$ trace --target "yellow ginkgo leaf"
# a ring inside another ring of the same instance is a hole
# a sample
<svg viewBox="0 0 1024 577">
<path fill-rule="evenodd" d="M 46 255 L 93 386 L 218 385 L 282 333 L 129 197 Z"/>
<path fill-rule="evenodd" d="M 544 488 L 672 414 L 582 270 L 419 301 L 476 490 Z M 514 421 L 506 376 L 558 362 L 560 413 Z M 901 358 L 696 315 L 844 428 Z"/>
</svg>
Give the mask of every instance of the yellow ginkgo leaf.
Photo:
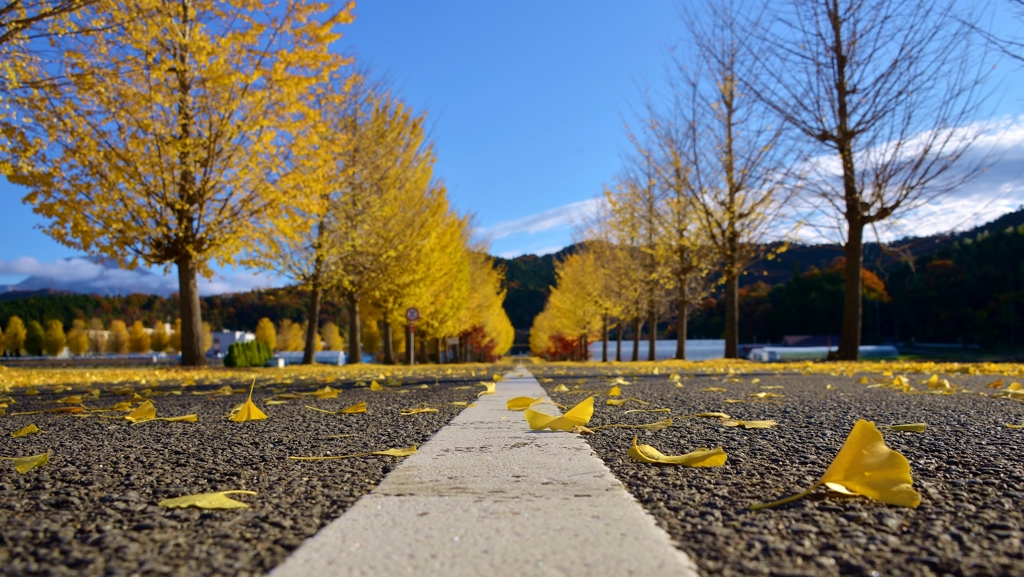
<svg viewBox="0 0 1024 577">
<path fill-rule="evenodd" d="M 586 425 L 593 415 L 594 397 L 589 397 L 579 403 L 563 415 L 559 417 L 555 417 L 534 411 L 530 409 L 525 409 L 525 418 L 532 430 L 542 430 L 547 428 L 556 431 L 569 431 L 576 425 Z"/>
<path fill-rule="evenodd" d="M 723 402 L 732 404 L 735 403 L 742 403 L 746 402 L 745 400 L 737 399 L 724 399 L 724 401 Z"/>
<path fill-rule="evenodd" d="M 376 380 L 372 380 L 370 386 L 370 390 L 374 392 L 379 392 L 384 390 L 384 389 Z"/>
<path fill-rule="evenodd" d="M 503 379 L 502 375 L 496 373 L 492 375 L 492 380 L 495 382 L 499 382 L 503 380 Z"/>
<path fill-rule="evenodd" d="M 542 402 L 543 397 L 532 398 L 524 396 L 525 397 L 516 397 L 508 400 L 506 404 L 507 409 L 517 411 L 525 410 L 533 406 Z"/>
<path fill-rule="evenodd" d="M 632 384 L 621 377 L 617 377 L 615 380 L 611 381 L 611 383 L 609 384 L 616 385 L 628 385 Z"/>
<path fill-rule="evenodd" d="M 286 404 L 289 402 L 286 400 L 269 399 L 264 401 L 264 404 L 269 406 L 273 406 Z"/>
<path fill-rule="evenodd" d="M 647 463 L 688 466 L 693 467 L 718 467 L 724 465 L 727 459 L 727 455 L 721 447 L 713 449 L 702 448 L 681 456 L 666 456 L 650 445 L 638 445 L 636 436 L 634 438 L 633 445 L 628 451 L 628 455 L 636 461 Z"/>
<path fill-rule="evenodd" d="M 559 384 L 553 388 L 553 392 L 567 392 L 570 390 L 563 384 Z"/>
<path fill-rule="evenodd" d="M 248 508 L 249 507 L 246 503 L 232 499 L 226 495 L 235 494 L 241 494 L 256 495 L 257 493 L 253 491 L 239 490 L 227 491 L 189 495 L 175 498 L 161 500 L 157 505 L 170 508 L 184 508 L 193 507 L 201 509 L 216 509 L 220 510 Z"/>
<path fill-rule="evenodd" d="M 414 408 L 410 409 L 400 409 L 400 416 L 406 416 L 423 413 L 429 413 L 438 412 L 439 410 L 435 408 Z"/>
<path fill-rule="evenodd" d="M 49 452 L 47 452 L 42 454 L 23 457 L 4 457 L 1 459 L 13 461 L 16 470 L 19 474 L 23 474 L 33 469 L 41 466 L 47 463 L 49 458 Z"/>
<path fill-rule="evenodd" d="M 484 395 L 488 395 L 495 394 L 496 384 L 495 382 L 482 382 L 478 385 L 486 387 L 484 391 L 480 391 L 476 396 L 479 397 Z"/>
<path fill-rule="evenodd" d="M 988 383 L 987 386 L 989 388 L 1000 388 L 1004 385 L 1004 380 L 1002 379 L 998 379 L 998 380 Z"/>
<path fill-rule="evenodd" d="M 410 447 L 401 449 L 389 449 L 381 451 L 366 452 L 347 455 L 333 456 L 313 456 L 305 457 L 289 456 L 289 460 L 308 461 L 312 461 L 333 460 L 351 458 L 366 456 L 380 456 L 403 457 L 409 456 L 417 452 L 416 445 Z"/>
<path fill-rule="evenodd" d="M 152 402 L 147 400 L 142 404 L 127 415 L 126 414 L 125 419 L 133 423 L 143 422 L 155 418 L 156 414 L 156 410 Z"/>
<path fill-rule="evenodd" d="M 722 419 L 721 424 L 728 427 L 742 427 L 745 429 L 764 429 L 771 428 L 777 425 L 776 420 L 761 420 L 747 421 L 724 419 Z"/>
<path fill-rule="evenodd" d="M 1011 384 L 1007 386 L 1007 390 L 1010 391 L 1019 391 L 1024 390 L 1024 386 L 1017 382 L 1012 382 Z"/>
<path fill-rule="evenodd" d="M 247 400 L 235 414 L 229 417 L 229 420 L 236 422 L 244 422 L 256 420 L 263 420 L 268 418 L 266 414 L 261 411 L 252 401 L 252 396 L 256 379 L 254 379 L 249 392 Z"/>
<path fill-rule="evenodd" d="M 755 378 L 751 380 L 751 384 L 756 384 L 760 383 L 760 378 Z"/>
<path fill-rule="evenodd" d="M 919 433 L 925 431 L 927 426 L 926 423 L 913 423 L 909 424 L 890 425 L 884 427 L 892 430 L 906 432 L 914 432 Z"/>
<path fill-rule="evenodd" d="M 859 384 L 869 384 L 869 380 L 868 377 L 864 376 L 866 377 L 862 377 L 856 382 Z"/>
<path fill-rule="evenodd" d="M 717 387 L 706 387 L 708 388 L 703 388 L 702 387 L 701 392 L 725 392 L 726 390 L 725 388 Z"/>
<path fill-rule="evenodd" d="M 225 385 L 216 390 L 214 394 L 221 395 L 231 395 L 235 393 L 231 386 Z"/>
<path fill-rule="evenodd" d="M 731 418 L 729 415 L 723 412 L 704 412 L 702 413 L 694 414 L 693 417 L 712 418 L 727 419 Z"/>
<path fill-rule="evenodd" d="M 323 389 L 315 390 L 311 395 L 319 399 L 336 399 L 340 391 L 335 389 L 333 389 L 329 386 L 325 386 Z"/>
<path fill-rule="evenodd" d="M 75 395 L 62 398 L 56 401 L 57 403 L 66 404 L 82 404 L 83 400 L 82 395 Z"/>
<path fill-rule="evenodd" d="M 775 502 L 753 505 L 752 509 L 756 510 L 785 504 L 804 497 L 822 484 L 838 492 L 861 495 L 890 504 L 914 508 L 919 505 L 921 498 L 919 493 L 912 488 L 912 480 L 909 462 L 903 455 L 887 446 L 882 435 L 873 422 L 862 420 L 857 421 L 841 449 L 821 479 L 805 491 Z"/>
<path fill-rule="evenodd" d="M 40 394 L 36 387 L 32 386 L 33 387 L 28 387 L 23 393 L 23 394 L 28 395 L 36 395 Z"/>
<path fill-rule="evenodd" d="M 365 401 L 360 402 L 355 404 L 344 408 L 340 410 L 340 414 L 352 414 L 367 413 L 367 405 Z"/>
<path fill-rule="evenodd" d="M 40 431 L 36 425 L 31 424 L 10 434 L 13 437 L 23 437 L 35 433 L 39 433 Z"/>
<path fill-rule="evenodd" d="M 615 397 L 621 395 L 621 390 L 619 386 L 615 385 L 607 390 L 604 396 Z"/>
<path fill-rule="evenodd" d="M 825 387 L 826 390 L 830 390 L 834 389 L 834 386 L 831 384 L 826 384 Z"/>
<path fill-rule="evenodd" d="M 1006 423 L 1005 426 L 1009 428 L 1016 429 L 1024 429 L 1024 424 L 1020 424 L 1020 425 L 1016 424 Z"/>
</svg>

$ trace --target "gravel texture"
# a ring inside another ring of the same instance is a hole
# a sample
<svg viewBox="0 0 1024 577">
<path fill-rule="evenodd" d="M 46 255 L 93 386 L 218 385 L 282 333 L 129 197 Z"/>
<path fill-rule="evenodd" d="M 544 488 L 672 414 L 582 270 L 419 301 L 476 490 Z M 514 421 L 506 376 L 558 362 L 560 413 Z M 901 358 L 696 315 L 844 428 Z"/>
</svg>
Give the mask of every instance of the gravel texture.
<svg viewBox="0 0 1024 577">
<path fill-rule="evenodd" d="M 398 459 L 376 456 L 321 462 L 288 461 L 288 455 L 338 455 L 423 444 L 463 408 L 450 403 L 474 400 L 481 377 L 445 380 L 406 378 L 403 385 L 375 393 L 349 382 L 329 384 L 344 391 L 335 399 L 300 398 L 273 407 L 263 404 L 278 391 L 289 393 L 312 391 L 324 385 L 314 377 L 281 384 L 271 378 L 257 385 L 254 400 L 270 417 L 266 420 L 234 424 L 224 418 L 231 408 L 245 400 L 245 395 L 193 395 L 229 384 L 240 390 L 250 383 L 228 381 L 182 389 L 170 383 L 153 389 L 155 393 L 177 390 L 183 394 L 152 397 L 160 417 L 198 413 L 198 423 L 151 422 L 133 425 L 122 419 L 49 414 L 0 417 L 0 456 L 22 456 L 51 451 L 50 463 L 20 476 L 9 461 L 0 463 L 0 575 L 259 575 L 276 566 L 306 538 L 340 515 L 361 496 L 372 490 Z M 156 504 L 164 498 L 223 490 L 253 490 L 259 495 L 234 495 L 251 506 L 247 509 L 222 511 L 162 508 Z M 55 394 L 41 386 L 39 396 L 28 396 L 17 390 L 8 413 L 55 407 L 54 400 L 84 390 L 80 387 Z M 86 399 L 86 407 L 108 407 L 129 397 L 112 395 L 112 386 L 100 386 L 100 399 Z M 310 411 L 305 405 L 336 411 L 360 401 L 368 402 L 367 414 L 333 415 Z M 15 439 L 8 434 L 34 422 L 44 433 Z M 400 416 L 399 409 L 425 406 L 439 408 L 439 412 Z"/>
<path fill-rule="evenodd" d="M 553 378 L 543 383 L 554 401 L 571 405 L 587 395 L 551 392 L 556 385 L 604 391 L 609 387 L 608 373 L 619 372 L 634 384 L 622 387 L 623 397 L 637 397 L 652 404 L 648 408 L 671 407 L 674 426 L 654 432 L 610 428 L 586 437 L 595 451 L 642 504 L 708 575 L 1024 575 L 1021 540 L 1024 523 L 1024 430 L 1006 428 L 1005 424 L 1024 422 L 1024 406 L 1020 402 L 963 393 L 954 395 L 906 394 L 856 383 L 856 377 L 751 374 L 734 383 L 724 376 L 685 376 L 679 389 L 665 376 L 630 376 L 628 364 L 609 371 L 575 370 L 576 375 L 559 374 L 557 368 L 530 367 L 537 377 Z M 861 497 L 843 496 L 820 488 L 810 497 L 772 510 L 750 511 L 751 504 L 779 499 L 809 487 L 824 473 L 859 417 L 881 424 L 928 423 L 925 433 L 882 431 L 888 445 L 908 458 L 922 502 L 917 509 L 895 507 Z M 689 468 L 635 463 L 626 454 L 634 435 L 666 454 L 682 454 L 698 448 L 722 446 L 729 456 L 722 468 Z M 667 415 L 623 412 L 641 405 L 607 406 L 599 396 L 591 424 L 650 423 Z M 705 411 L 721 411 L 741 420 L 776 419 L 778 427 L 753 431 L 724 427 L 716 419 L 679 417 Z M 997 377 L 954 375 L 947 378 L 968 390 L 991 392 L 985 385 Z M 786 395 L 770 402 L 749 400 L 748 394 L 765 391 Z M 706 387 L 725 387 L 727 392 L 700 392 Z M 929 375 L 909 375 L 917 388 L 928 390 L 915 382 Z M 743 403 L 727 404 L 724 399 L 744 399 Z"/>
</svg>

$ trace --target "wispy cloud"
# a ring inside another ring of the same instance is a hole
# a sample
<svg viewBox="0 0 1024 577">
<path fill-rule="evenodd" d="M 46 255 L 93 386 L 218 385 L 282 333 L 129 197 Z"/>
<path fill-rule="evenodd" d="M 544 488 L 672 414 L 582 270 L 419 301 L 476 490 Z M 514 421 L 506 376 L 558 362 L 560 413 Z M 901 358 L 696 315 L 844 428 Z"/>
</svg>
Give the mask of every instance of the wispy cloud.
<svg viewBox="0 0 1024 577">
<path fill-rule="evenodd" d="M 95 293 L 107 295 L 141 293 L 167 296 L 179 290 L 176 275 L 157 274 L 145 269 L 126 270 L 118 267 L 113 263 L 85 257 L 46 262 L 42 262 L 32 257 L 25 256 L 9 261 L 0 260 L 0 275 L 29 277 L 10 287 L 16 290 L 36 290 L 45 289 L 64 290 L 82 293 Z M 212 279 L 199 278 L 198 282 L 200 294 L 204 296 L 245 291 L 283 285 L 283 279 L 267 273 L 246 271 L 216 273 Z"/>
<path fill-rule="evenodd" d="M 593 215 L 601 200 L 596 198 L 587 200 L 576 202 L 518 219 L 501 222 L 491 227 L 479 229 L 478 234 L 495 240 L 514 235 L 525 234 L 534 234 L 568 227 Z"/>
</svg>

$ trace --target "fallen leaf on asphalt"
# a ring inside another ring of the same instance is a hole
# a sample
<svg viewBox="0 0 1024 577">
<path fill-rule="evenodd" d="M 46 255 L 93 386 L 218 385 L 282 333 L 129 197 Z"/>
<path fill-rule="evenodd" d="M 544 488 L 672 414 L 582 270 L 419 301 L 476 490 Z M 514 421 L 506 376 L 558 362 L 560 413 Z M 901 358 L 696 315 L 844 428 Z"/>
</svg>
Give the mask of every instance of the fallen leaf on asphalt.
<svg viewBox="0 0 1024 577">
<path fill-rule="evenodd" d="M 370 390 L 374 392 L 379 392 L 384 390 L 384 388 L 375 380 L 373 380 L 370 385 Z"/>
<path fill-rule="evenodd" d="M 483 391 L 480 391 L 477 395 L 478 398 L 484 395 L 490 395 L 495 394 L 496 386 L 496 382 L 482 382 L 478 384 L 487 388 Z"/>
<path fill-rule="evenodd" d="M 869 379 L 865 376 L 866 377 L 862 377 L 856 382 L 859 384 L 869 384 Z"/>
<path fill-rule="evenodd" d="M 833 385 L 831 384 L 826 384 L 825 387 L 826 390 L 830 390 L 834 389 Z"/>
<path fill-rule="evenodd" d="M 784 397 L 784 395 L 770 392 L 761 392 L 757 393 L 748 394 L 748 397 L 755 398 L 763 399 L 768 398 L 779 398 Z"/>
<path fill-rule="evenodd" d="M 286 400 L 269 399 L 264 401 L 264 404 L 270 406 L 274 406 L 286 404 L 289 402 Z"/>
<path fill-rule="evenodd" d="M 360 402 L 355 404 L 344 408 L 339 411 L 342 414 L 352 414 L 367 413 L 367 405 L 365 401 Z"/>
<path fill-rule="evenodd" d="M 621 406 L 629 401 L 634 401 L 640 403 L 644 405 L 649 405 L 650 403 L 639 399 L 634 397 L 618 399 L 606 399 L 606 405 L 613 406 Z"/>
<path fill-rule="evenodd" d="M 239 410 L 233 415 L 228 419 L 235 422 L 245 422 L 255 420 L 263 420 L 268 418 L 266 414 L 261 411 L 252 401 L 252 396 L 255 383 L 255 378 L 250 388 L 249 395 L 246 402 L 242 404 Z"/>
<path fill-rule="evenodd" d="M 152 402 L 147 400 L 141 405 L 123 418 L 133 423 L 141 422 L 155 418 L 156 414 L 156 409 Z"/>
<path fill-rule="evenodd" d="M 773 502 L 754 505 L 752 509 L 756 510 L 786 504 L 806 496 L 822 484 L 835 491 L 847 494 L 857 494 L 893 505 L 915 508 L 919 505 L 921 498 L 919 493 L 912 488 L 912 480 L 909 462 L 902 454 L 886 446 L 883 436 L 874 423 L 862 419 L 857 421 L 839 452 L 820 480 L 801 493 Z"/>
<path fill-rule="evenodd" d="M 184 508 L 193 507 L 201 509 L 216 509 L 221 510 L 246 508 L 250 507 L 246 503 L 232 499 L 226 495 L 235 494 L 241 494 L 256 495 L 257 493 L 253 491 L 239 490 L 227 491 L 189 495 L 180 497 L 161 500 L 157 505 L 170 508 Z"/>
<path fill-rule="evenodd" d="M 610 388 L 606 391 L 605 396 L 614 397 L 621 395 L 621 388 L 617 385 Z"/>
<path fill-rule="evenodd" d="M 587 425 L 593 414 L 594 397 L 589 397 L 579 403 L 559 418 L 528 409 L 525 410 L 525 418 L 532 430 L 541 430 L 548 428 L 554 431 L 570 431 L 574 425 Z"/>
<path fill-rule="evenodd" d="M 496 373 L 492 375 L 492 380 L 495 382 L 499 382 L 503 380 L 503 379 L 502 375 Z"/>
<path fill-rule="evenodd" d="M 989 388 L 1001 388 L 1004 383 L 1004 379 L 998 379 L 998 380 L 988 383 L 987 386 Z"/>
<path fill-rule="evenodd" d="M 568 392 L 569 389 L 563 384 L 560 384 L 553 388 L 553 392 Z"/>
<path fill-rule="evenodd" d="M 413 454 L 417 452 L 416 445 L 402 449 L 389 449 L 381 451 L 366 452 L 347 455 L 335 456 L 318 456 L 304 457 L 288 456 L 290 460 L 310 461 L 333 460 L 366 456 L 380 456 L 405 457 Z"/>
<path fill-rule="evenodd" d="M 1007 390 L 1010 391 L 1019 391 L 1024 390 L 1024 386 L 1017 382 L 1014 382 L 1009 385 L 1008 384 Z"/>
<path fill-rule="evenodd" d="M 538 380 L 542 383 L 549 383 L 553 382 L 553 379 L 549 378 L 542 378 Z"/>
<path fill-rule="evenodd" d="M 38 395 L 39 391 L 34 386 L 26 389 L 23 393 L 23 394 L 28 395 Z"/>
<path fill-rule="evenodd" d="M 615 385 L 628 385 L 632 384 L 621 377 L 619 377 L 614 380 L 610 382 L 610 384 Z"/>
<path fill-rule="evenodd" d="M 641 413 L 667 413 L 671 412 L 671 408 L 661 408 L 657 409 L 637 409 L 627 410 L 624 414 L 636 413 L 640 412 Z"/>
<path fill-rule="evenodd" d="M 669 456 L 663 454 L 650 445 L 638 445 L 636 436 L 634 438 L 633 445 L 628 451 L 628 455 L 635 460 L 644 463 L 665 464 L 695 467 L 718 467 L 723 465 L 727 459 L 727 455 L 721 447 L 713 449 L 702 448 L 681 456 Z"/>
<path fill-rule="evenodd" d="M 626 424 L 613 424 L 597 426 L 587 430 L 591 432 L 606 428 L 628 428 L 655 431 L 670 427 L 673 423 L 672 419 L 668 418 L 658 422 L 638 425 Z"/>
<path fill-rule="evenodd" d="M 751 380 L 751 384 L 756 384 L 760 382 L 760 378 L 755 378 Z"/>
<path fill-rule="evenodd" d="M 1005 423 L 1006 427 L 1016 429 L 1020 429 L 1024 428 L 1024 424 L 1018 425 L 1017 424 Z"/>
<path fill-rule="evenodd" d="M 688 416 L 694 417 L 711 418 L 728 419 L 732 417 L 724 412 L 704 412 Z"/>
<path fill-rule="evenodd" d="M 428 413 L 439 412 L 439 410 L 435 408 L 413 408 L 409 409 L 400 409 L 400 416 L 406 416 L 423 413 Z"/>
<path fill-rule="evenodd" d="M 764 429 L 771 428 L 777 425 L 776 420 L 763 420 L 743 421 L 739 420 L 723 419 L 720 424 L 729 427 L 742 427 L 746 429 Z"/>
<path fill-rule="evenodd" d="M 36 425 L 31 424 L 10 434 L 13 437 L 23 437 L 35 433 L 39 433 L 40 431 Z"/>
<path fill-rule="evenodd" d="M 333 389 L 329 386 L 323 387 L 325 388 L 314 391 L 311 395 L 319 399 L 336 399 L 340 391 L 335 389 Z"/>
<path fill-rule="evenodd" d="M 57 403 L 66 404 L 82 404 L 83 400 L 82 395 L 75 395 L 62 398 L 56 401 Z"/>
<path fill-rule="evenodd" d="M 909 424 L 889 425 L 884 427 L 892 430 L 906 432 L 918 432 L 916 433 L 924 432 L 927 426 L 926 423 L 913 423 Z"/>
<path fill-rule="evenodd" d="M 47 463 L 49 458 L 49 452 L 47 452 L 42 454 L 23 457 L 2 457 L 2 459 L 13 461 L 16 470 L 19 474 L 23 474 L 33 469 L 41 466 Z"/>
<path fill-rule="evenodd" d="M 234 394 L 235 392 L 230 385 L 224 385 L 216 390 L 213 394 L 221 395 L 225 395 L 225 396 Z"/>
<path fill-rule="evenodd" d="M 722 402 L 729 403 L 741 403 L 746 402 L 745 400 L 737 399 L 726 399 Z"/>
<path fill-rule="evenodd" d="M 701 392 L 725 392 L 726 390 L 725 388 L 717 387 L 706 387 L 708 388 L 703 388 L 702 387 Z"/>
<path fill-rule="evenodd" d="M 524 396 L 522 397 L 516 397 L 508 400 L 506 404 L 508 410 L 513 410 L 518 411 L 527 409 L 542 402 L 543 397 L 532 398 Z"/>
</svg>

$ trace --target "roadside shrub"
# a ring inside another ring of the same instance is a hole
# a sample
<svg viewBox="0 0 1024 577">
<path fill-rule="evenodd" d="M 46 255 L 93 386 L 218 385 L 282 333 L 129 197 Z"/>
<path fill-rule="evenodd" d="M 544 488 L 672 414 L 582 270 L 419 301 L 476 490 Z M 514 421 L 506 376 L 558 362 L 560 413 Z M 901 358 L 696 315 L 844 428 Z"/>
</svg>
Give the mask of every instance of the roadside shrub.
<svg viewBox="0 0 1024 577">
<path fill-rule="evenodd" d="M 228 350 L 228 354 L 224 360 L 224 365 L 228 367 L 262 367 L 272 358 L 273 354 L 268 344 L 262 341 L 250 341 L 248 342 L 237 342 L 230 345 Z"/>
</svg>

